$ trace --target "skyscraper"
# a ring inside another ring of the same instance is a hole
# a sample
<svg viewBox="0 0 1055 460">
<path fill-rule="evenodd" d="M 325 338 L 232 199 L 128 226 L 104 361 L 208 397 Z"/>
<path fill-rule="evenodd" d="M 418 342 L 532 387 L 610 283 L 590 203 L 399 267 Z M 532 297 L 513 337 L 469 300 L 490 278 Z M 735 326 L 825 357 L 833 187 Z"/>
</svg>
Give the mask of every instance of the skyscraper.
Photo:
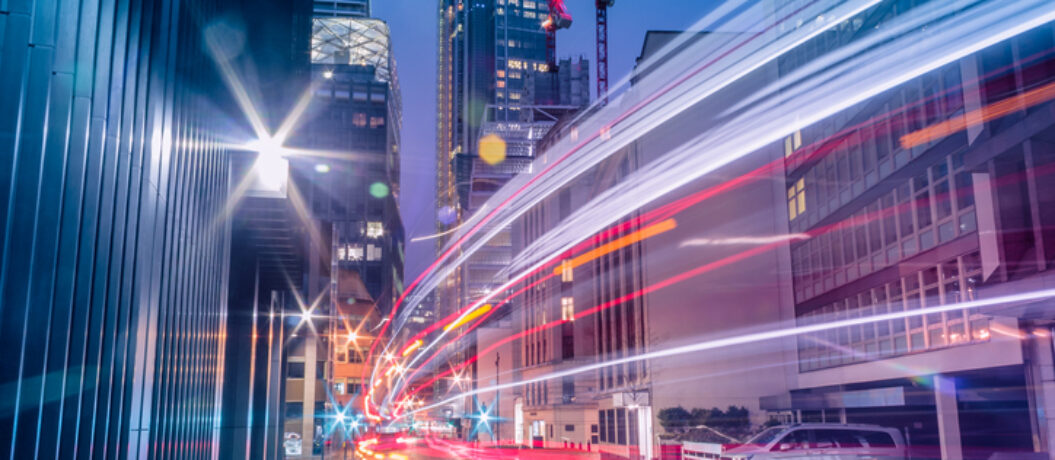
<svg viewBox="0 0 1055 460">
<path fill-rule="evenodd" d="M 303 120 L 289 146 L 309 153 L 291 159 L 291 178 L 298 200 L 318 233 L 304 241 L 307 264 L 303 293 L 310 304 L 308 314 L 318 313 L 312 328 L 292 328 L 287 335 L 283 355 L 285 362 L 282 439 L 292 441 L 284 453 L 288 456 L 324 456 L 325 438 L 342 441 L 344 433 L 327 414 L 345 413 L 349 420 L 362 413 L 361 392 L 369 347 L 377 337 L 379 322 L 391 309 L 403 289 L 403 229 L 398 207 L 400 164 L 399 142 L 401 118 L 401 102 L 394 60 L 391 54 L 388 25 L 374 18 L 316 15 L 312 21 L 311 48 L 311 89 Z"/>
<path fill-rule="evenodd" d="M 370 0 L 313 0 L 313 15 L 316 17 L 325 17 L 329 16 L 336 17 L 348 17 L 363 18 L 370 17 Z"/>
<path fill-rule="evenodd" d="M 273 81 L 289 84 L 297 69 L 293 54 L 270 50 L 265 58 L 259 50 L 276 42 L 291 43 L 299 8 L 290 2 L 192 1 L 160 2 L 36 2 L 4 4 L 0 75 L 0 299 L 0 338 L 7 361 L 1 368 L 0 456 L 14 458 L 216 458 L 227 429 L 222 389 L 227 367 L 231 227 L 229 221 L 233 142 L 251 141 L 248 129 L 221 70 L 250 60 Z M 259 116 L 267 121 L 269 110 L 282 104 L 283 91 L 264 83 Z"/>
<path fill-rule="evenodd" d="M 546 34 L 541 25 L 548 15 L 547 2 L 526 0 L 496 0 L 469 3 L 444 0 L 439 2 L 437 175 L 438 232 L 442 233 L 459 224 L 481 208 L 494 192 L 516 175 L 528 169 L 536 157 L 539 142 L 557 121 L 589 104 L 588 61 L 563 60 L 560 70 L 548 68 Z M 458 267 L 436 291 L 437 316 L 442 317 L 479 299 L 502 282 L 494 276 L 509 263 L 512 253 L 511 229 L 507 228 L 463 265 Z M 476 353 L 478 343 L 486 344 L 508 333 L 512 323 L 502 313 L 478 333 L 466 334 L 452 360 L 457 361 Z M 503 368 L 510 372 L 520 361 L 520 351 L 509 348 L 485 359 L 489 364 L 472 364 L 469 377 L 472 384 L 497 377 Z M 498 413 L 511 411 L 516 391 L 503 394 L 481 394 L 473 404 Z M 497 438 L 513 438 L 513 423 L 506 423 L 485 431 Z M 447 239 L 439 238 L 437 248 L 442 248 Z"/>
</svg>

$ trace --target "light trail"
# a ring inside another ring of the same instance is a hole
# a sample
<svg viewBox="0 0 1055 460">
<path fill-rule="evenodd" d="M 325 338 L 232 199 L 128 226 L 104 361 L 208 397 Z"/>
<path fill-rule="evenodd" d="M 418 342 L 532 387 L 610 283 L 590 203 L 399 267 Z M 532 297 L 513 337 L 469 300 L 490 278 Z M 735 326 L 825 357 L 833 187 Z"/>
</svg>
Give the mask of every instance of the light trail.
<svg viewBox="0 0 1055 460">
<path fill-rule="evenodd" d="M 900 142 L 905 149 L 928 143 L 966 129 L 970 126 L 987 122 L 1037 105 L 1055 99 L 1055 82 L 1015 95 L 960 116 L 924 128 L 907 134 L 901 137 Z"/>
<path fill-rule="evenodd" d="M 785 237 L 781 236 L 762 238 L 743 237 L 718 240 L 710 239 L 701 239 L 691 240 L 687 243 L 691 245 L 698 244 L 763 244 L 771 242 L 778 242 L 782 239 L 803 239 L 811 237 L 807 234 L 796 234 Z M 664 208 L 671 207 L 663 215 L 671 215 L 681 211 L 698 202 L 704 197 L 713 196 L 713 193 L 709 193 L 712 189 L 708 189 L 693 195 L 679 200 L 679 202 L 686 201 L 686 203 L 678 205 L 678 202 L 667 204 Z M 880 120 L 885 120 L 910 108 L 923 104 L 926 100 L 914 102 L 890 113 L 859 124 L 844 131 L 848 132 L 868 125 L 877 123 Z M 773 162 L 737 179 L 758 175 L 771 167 L 778 162 Z M 1035 173 L 1039 175 L 1052 172 L 1050 167 L 1037 168 Z M 812 157 L 821 152 L 827 153 L 827 149 L 819 148 L 809 153 L 807 157 Z M 815 142 L 823 147 L 833 143 L 828 139 Z M 997 182 L 1004 182 L 1017 178 L 1014 176 L 1008 176 Z M 510 299 L 526 289 L 522 289 L 502 302 L 508 302 Z M 951 193 L 941 196 L 936 196 L 935 199 L 947 199 Z M 932 98 L 942 97 L 944 93 L 941 93 L 933 95 Z M 845 133 L 837 133 L 833 138 L 839 138 Z M 896 209 L 891 212 L 903 212 L 905 209 Z M 662 211 L 665 209 L 661 208 L 650 213 L 654 214 L 658 211 Z M 550 278 L 547 277 L 541 280 L 537 281 L 532 285 Z M 803 151 L 803 154 L 811 147 L 807 146 Z M 554 322 L 551 326 L 555 326 L 562 322 Z M 431 358 L 422 365 L 423 367 L 433 358 Z M 965 190 L 958 190 L 958 193 L 965 193 Z M 945 92 L 950 92 L 955 89 L 950 89 Z M 731 182 L 727 182 L 722 185 L 728 185 Z M 879 218 L 884 216 L 877 216 L 874 218 Z M 609 229 L 605 233 L 613 231 Z M 887 214 L 891 213 L 888 209 Z M 429 383 L 436 380 L 432 379 Z M 993 73 L 999 72 L 999 69 Z M 784 160 L 776 160 L 781 162 Z M 909 206 L 905 204 L 901 206 Z"/>
<path fill-rule="evenodd" d="M 571 270 L 591 261 L 635 243 L 642 241 L 646 239 L 666 232 L 672 230 L 677 227 L 676 221 L 672 218 L 644 228 L 610 242 L 604 244 L 592 250 L 568 260 L 555 268 L 553 274 L 557 276 L 562 275 L 564 271 Z"/>
<path fill-rule="evenodd" d="M 837 5 L 832 11 L 815 6 L 815 1 L 790 12 L 777 21 L 701 66 L 687 72 L 673 72 L 682 78 L 652 91 L 652 86 L 664 85 L 663 80 L 655 79 L 658 85 L 650 83 L 649 79 L 639 83 L 643 93 L 649 96 L 598 129 L 593 134 L 550 164 L 548 160 L 548 153 L 539 160 L 547 166 L 538 174 L 511 182 L 524 182 L 509 188 L 513 192 L 507 197 L 497 194 L 488 203 L 497 203 L 493 211 L 484 216 L 445 250 L 408 288 L 396 303 L 389 318 L 393 317 L 407 295 L 429 274 L 424 291 L 430 291 L 457 266 L 463 263 L 501 228 L 507 225 L 544 197 L 537 194 L 523 198 L 528 203 L 519 203 L 472 246 L 462 251 L 462 255 L 438 275 L 434 270 L 471 236 L 532 185 L 558 165 L 601 136 L 602 132 L 609 133 L 612 127 L 629 119 L 634 129 L 625 129 L 613 137 L 603 136 L 603 146 L 594 145 L 592 150 L 601 150 L 598 155 L 579 154 L 567 168 L 574 174 L 553 178 L 539 183 L 535 190 L 555 190 L 575 177 L 589 165 L 595 165 L 635 139 L 690 107 L 697 102 L 724 88 L 742 76 L 774 60 L 799 45 L 833 27 L 839 21 L 833 21 L 821 27 L 794 28 L 782 37 L 784 41 L 765 43 L 755 48 L 741 48 L 779 24 L 797 18 L 809 19 L 824 12 L 841 21 L 849 18 L 875 4 L 878 0 L 871 0 L 847 5 Z M 732 67 L 705 74 L 701 72 L 731 55 L 734 51 L 741 51 L 739 60 L 731 63 Z M 705 37 L 688 50 L 696 49 L 698 55 L 708 56 L 717 44 L 709 37 Z M 702 81 L 690 86 L 691 94 L 668 94 L 674 89 L 680 87 L 694 77 L 704 81 L 713 81 L 714 85 L 704 85 Z M 696 25 L 714 24 L 720 17 L 708 16 Z M 658 104 L 652 112 L 639 114 L 643 108 L 654 103 Z M 424 294 L 417 294 L 410 302 L 420 301 Z M 408 317 L 405 311 L 400 320 L 400 327 Z M 681 56 L 695 55 L 689 51 Z M 476 220 L 474 215 L 469 222 Z"/>
<path fill-rule="evenodd" d="M 793 327 L 704 341 L 698 343 L 660 350 L 556 372 L 546 375 L 503 384 L 493 385 L 468 391 L 448 398 L 436 403 L 411 411 L 407 415 L 429 410 L 472 396 L 521 386 L 531 383 L 535 383 L 593 371 L 607 367 L 640 361 L 674 356 L 790 337 L 846 327 L 958 310 L 976 310 L 981 308 L 1003 304 L 1019 304 L 1055 298 L 1055 288 L 1031 292 L 911 310 Z"/>
<path fill-rule="evenodd" d="M 413 342 L 401 352 L 401 356 L 405 357 L 419 348 L 423 345 L 423 340 L 419 339 Z"/>
<path fill-rule="evenodd" d="M 577 313 L 571 321 L 583 318 L 649 293 L 687 280 L 718 268 L 724 267 L 787 244 L 787 241 L 778 239 L 746 251 L 728 256 L 666 279 L 644 288 Z M 923 204 L 923 199 L 918 199 L 868 213 L 855 219 L 851 218 L 822 227 L 798 235 L 806 239 L 828 233 L 841 231 L 850 227 L 859 227 L 881 219 L 912 210 L 913 202 L 918 206 Z M 483 355 L 503 345 L 531 334 L 553 328 L 565 323 L 565 320 L 555 320 L 504 338 L 489 346 L 461 364 L 437 375 L 408 392 L 408 397 L 412 396 L 441 378 L 461 370 L 475 362 Z M 1026 172 L 999 177 L 993 185 L 1001 186 L 1018 181 L 1025 180 Z M 1037 176 L 1055 173 L 1055 163 L 1032 169 Z M 953 193 L 962 194 L 969 192 L 969 189 L 956 189 L 942 195 L 936 195 L 935 200 L 949 200 Z M 524 288 L 507 298 L 504 302 L 533 286 Z"/>
<path fill-rule="evenodd" d="M 681 247 L 702 246 L 744 245 L 769 244 L 773 243 L 801 241 L 810 238 L 809 234 L 801 233 L 796 234 L 768 236 L 764 237 L 736 237 L 714 238 L 696 238 L 683 241 L 680 245 Z"/>
<path fill-rule="evenodd" d="M 623 209 L 635 209 L 698 177 L 777 140 L 791 132 L 819 121 L 890 88 L 968 54 L 1051 20 L 1052 7 L 1038 2 L 1021 2 L 1014 5 L 995 6 L 989 11 L 967 18 L 954 16 L 942 19 L 936 32 L 921 38 L 916 36 L 898 37 L 869 53 L 865 53 L 811 79 L 826 85 L 825 97 L 797 95 L 798 99 L 781 98 L 780 103 L 802 107 L 812 113 L 800 121 L 785 114 L 762 124 L 757 122 L 764 114 L 778 112 L 771 104 L 762 104 L 725 123 L 716 133 L 704 133 L 691 149 L 682 149 L 657 160 L 641 170 L 621 187 L 615 187 L 593 202 L 600 204 L 590 213 L 591 220 L 578 215 L 566 220 L 565 227 L 577 227 L 574 232 L 568 232 L 569 228 L 557 229 L 548 234 L 581 234 L 597 227 L 588 223 L 606 225 L 621 214 L 610 206 L 604 206 L 604 200 L 616 203 Z M 902 48 L 908 43 L 933 51 L 906 70 L 883 55 L 898 55 L 888 50 Z M 716 152 L 729 152 L 713 158 L 696 153 L 704 148 Z M 641 197 L 640 201 L 631 204 L 617 198 L 626 196 Z M 539 253 L 564 252 L 566 245 L 551 251 L 535 251 Z M 454 265 L 464 262 L 465 254 Z M 540 176 L 535 176 L 527 185 Z"/>
<path fill-rule="evenodd" d="M 564 252 L 574 247 L 579 238 L 575 235 L 596 233 L 622 216 L 626 209 L 637 209 L 703 175 L 779 140 L 788 134 L 854 105 L 861 101 L 939 66 L 973 50 L 1002 39 L 1007 35 L 1001 26 L 987 23 L 988 31 L 979 32 L 966 26 L 955 30 L 967 35 L 949 37 L 937 32 L 928 35 L 927 40 L 964 43 L 964 50 L 941 49 L 931 54 L 931 60 L 895 77 L 880 80 L 855 77 L 833 81 L 825 74 L 817 79 L 830 82 L 821 98 L 812 93 L 784 103 L 814 109 L 809 119 L 796 121 L 795 116 L 785 114 L 767 123 L 761 123 L 767 112 L 782 113 L 778 108 L 764 107 L 746 112 L 737 119 L 727 122 L 714 133 L 705 133 L 673 152 L 650 163 L 619 184 L 607 190 L 582 207 L 584 211 L 574 213 L 520 253 L 529 257 Z M 890 63 L 883 62 L 879 70 L 868 65 L 874 56 L 867 54 L 854 61 L 847 63 L 847 67 L 865 66 L 867 72 L 884 74 L 898 67 Z M 1017 19 L 1024 23 L 1011 28 L 1018 32 L 1028 29 L 1032 24 L 1053 18 L 1050 4 L 1039 20 L 1020 10 Z M 530 262 L 530 258 L 512 263 L 511 271 Z M 897 54 L 884 47 L 879 47 L 876 54 Z M 899 48 L 906 44 L 893 41 L 888 47 Z M 701 156 L 701 151 L 728 153 Z M 836 69 L 835 74 L 842 74 L 844 69 Z M 731 184 L 723 184 L 717 187 L 729 188 Z M 737 178 L 736 182 L 742 182 L 747 178 Z M 751 127 L 746 130 L 737 126 Z"/>
<path fill-rule="evenodd" d="M 443 327 L 444 333 L 459 327 L 488 312 L 492 309 L 492 304 L 485 304 L 478 308 L 468 311 L 453 322 Z"/>
</svg>

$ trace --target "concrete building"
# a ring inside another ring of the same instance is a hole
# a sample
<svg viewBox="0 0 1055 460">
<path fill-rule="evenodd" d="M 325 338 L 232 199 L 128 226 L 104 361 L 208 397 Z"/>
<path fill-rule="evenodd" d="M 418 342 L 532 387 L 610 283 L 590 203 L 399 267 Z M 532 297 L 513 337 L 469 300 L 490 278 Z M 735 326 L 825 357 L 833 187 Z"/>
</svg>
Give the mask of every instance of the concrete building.
<svg viewBox="0 0 1055 460">
<path fill-rule="evenodd" d="M 1055 28 L 1048 24 L 928 73 L 825 122 L 793 134 L 784 141 L 789 232 L 817 234 L 791 246 L 795 321 L 804 324 L 912 310 L 1041 289 L 1052 282 L 1052 201 L 1055 196 L 1048 173 L 1055 156 L 1051 102 L 1024 108 L 1004 116 L 966 124 L 966 129 L 918 143 L 908 143 L 904 136 L 947 120 L 976 116 L 993 104 L 1051 83 L 1055 74 L 1048 51 L 1055 40 Z M 792 420 L 873 423 L 900 428 L 918 452 L 950 459 L 985 458 L 993 452 L 1052 452 L 1051 405 L 1051 302 L 948 312 L 851 327 L 799 338 L 795 389 L 763 399 L 762 405 L 772 413 Z M 884 2 L 812 45 L 821 52 L 862 37 L 888 19 L 911 9 L 911 2 Z M 790 54 L 779 63 L 782 76 L 809 62 L 814 56 L 803 51 Z M 837 231 L 823 230 L 839 222 L 849 224 Z M 823 147 L 832 151 L 824 155 L 812 154 Z"/>
<path fill-rule="evenodd" d="M 336 427 L 332 414 L 342 413 L 349 421 L 363 416 L 362 397 L 363 375 L 369 375 L 366 350 L 377 337 L 380 318 L 388 313 L 403 290 L 403 229 L 398 207 L 400 165 L 399 144 L 401 109 L 398 81 L 390 48 L 388 26 L 380 20 L 345 16 L 314 17 L 311 39 L 311 77 L 313 90 L 302 121 L 288 143 L 291 150 L 304 153 L 290 158 L 290 179 L 294 205 L 311 222 L 302 243 L 306 261 L 301 306 L 287 304 L 286 345 L 281 353 L 285 363 L 283 398 L 283 440 L 300 440 L 287 443 L 286 458 L 319 458 L 325 454 L 325 440 L 344 441 L 347 426 Z"/>
</svg>

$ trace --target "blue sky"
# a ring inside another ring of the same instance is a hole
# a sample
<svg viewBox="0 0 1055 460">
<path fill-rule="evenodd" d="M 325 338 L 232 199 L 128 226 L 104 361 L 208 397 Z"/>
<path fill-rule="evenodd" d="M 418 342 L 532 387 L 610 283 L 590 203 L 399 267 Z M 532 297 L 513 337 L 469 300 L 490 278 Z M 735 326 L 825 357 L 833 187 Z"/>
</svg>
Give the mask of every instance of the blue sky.
<svg viewBox="0 0 1055 460">
<path fill-rule="evenodd" d="M 407 240 L 407 261 L 405 276 L 409 284 L 432 260 L 434 255 L 433 241 L 410 243 L 412 238 L 433 233 L 435 226 L 434 194 L 435 120 L 436 2 L 432 0 L 373 0 L 373 16 L 389 22 L 402 92 L 403 108 L 401 204 Z M 609 80 L 614 83 L 631 72 L 647 30 L 684 30 L 721 1 L 717 0 L 619 0 L 609 11 Z M 574 20 L 572 28 L 558 32 L 557 57 L 584 56 L 591 62 L 591 74 L 595 69 L 595 12 L 593 0 L 566 0 L 566 5 Z"/>
</svg>

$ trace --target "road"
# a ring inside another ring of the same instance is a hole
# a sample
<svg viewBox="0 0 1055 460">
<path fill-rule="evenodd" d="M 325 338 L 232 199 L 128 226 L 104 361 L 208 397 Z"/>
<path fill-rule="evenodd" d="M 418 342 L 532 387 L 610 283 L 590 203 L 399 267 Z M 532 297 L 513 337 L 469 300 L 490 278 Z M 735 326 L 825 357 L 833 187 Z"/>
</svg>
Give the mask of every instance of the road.
<svg viewBox="0 0 1055 460">
<path fill-rule="evenodd" d="M 567 459 L 571 458 L 587 460 L 600 458 L 598 453 L 563 449 L 529 449 L 508 447 L 478 446 L 466 442 L 438 439 L 418 439 L 412 442 L 404 442 L 382 445 L 367 443 L 359 446 L 353 453 L 350 448 L 347 453 L 333 452 L 326 456 L 330 459 L 399 460 L 465 459 Z"/>
</svg>

